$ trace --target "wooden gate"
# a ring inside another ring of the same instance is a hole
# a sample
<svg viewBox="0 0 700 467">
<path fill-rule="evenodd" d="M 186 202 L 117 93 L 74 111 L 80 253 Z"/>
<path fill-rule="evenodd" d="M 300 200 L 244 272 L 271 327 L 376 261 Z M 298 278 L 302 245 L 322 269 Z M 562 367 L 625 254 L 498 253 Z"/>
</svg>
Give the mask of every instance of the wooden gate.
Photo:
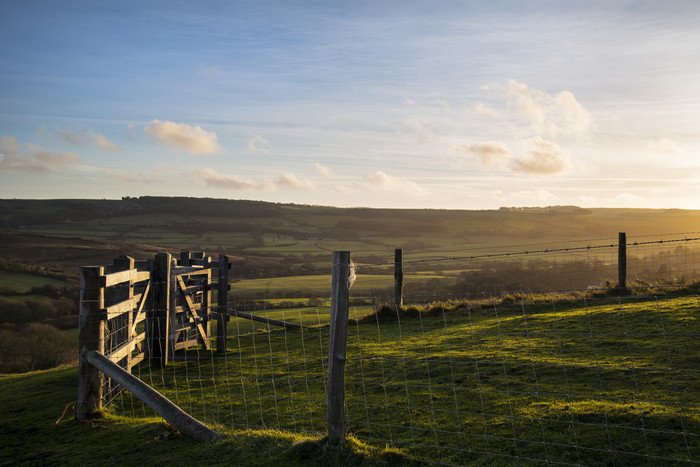
<svg viewBox="0 0 700 467">
<path fill-rule="evenodd" d="M 211 258 L 199 253 L 182 252 L 176 267 L 172 271 L 172 279 L 175 291 L 175 306 L 171 315 L 171 339 L 173 339 L 172 350 L 175 351 L 202 344 L 206 350 L 211 350 L 210 327 L 211 310 L 212 269 Z"/>
</svg>

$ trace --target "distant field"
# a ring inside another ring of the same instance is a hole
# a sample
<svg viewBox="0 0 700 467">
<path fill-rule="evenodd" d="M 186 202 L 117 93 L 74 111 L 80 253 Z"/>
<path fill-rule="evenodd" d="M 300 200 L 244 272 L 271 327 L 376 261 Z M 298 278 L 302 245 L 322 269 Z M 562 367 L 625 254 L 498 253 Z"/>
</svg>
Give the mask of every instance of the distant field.
<svg viewBox="0 0 700 467">
<path fill-rule="evenodd" d="M 153 258 L 158 252 L 203 251 L 211 255 L 226 254 L 232 258 L 233 295 L 247 298 L 273 291 L 292 297 L 328 295 L 328 281 L 313 275 L 330 266 L 331 250 L 350 250 L 354 263 L 374 265 L 375 271 L 359 270 L 353 294 L 360 295 L 393 287 L 391 266 L 396 248 L 403 248 L 406 282 L 442 281 L 447 285 L 454 283 L 461 272 L 491 267 L 486 265 L 476 265 L 473 259 L 506 252 L 545 250 L 567 247 L 616 243 L 618 232 L 627 232 L 629 244 L 638 239 L 647 240 L 661 234 L 700 232 L 700 211 L 679 210 L 609 209 L 585 209 L 569 206 L 481 211 L 340 208 L 278 204 L 238 200 L 143 197 L 118 200 L 0 200 L 0 257 L 62 269 L 75 280 L 80 266 L 109 264 L 119 255 L 129 255 L 138 260 Z M 594 279 L 578 282 L 581 287 L 602 283 L 614 276 L 617 252 L 613 249 L 563 255 L 550 254 L 546 260 L 598 262 L 600 271 Z M 511 258 L 493 257 L 491 264 L 519 261 L 525 263 L 533 257 L 520 256 Z M 416 293 L 432 293 L 431 288 Z M 545 284 L 532 288 L 550 288 Z M 692 278 L 681 273 L 677 277 Z"/>
<path fill-rule="evenodd" d="M 37 287 L 45 285 L 64 286 L 66 282 L 50 278 L 34 275 L 10 272 L 0 271 L 0 287 L 7 287 L 19 293 L 24 293 L 28 291 L 33 287 Z"/>
</svg>

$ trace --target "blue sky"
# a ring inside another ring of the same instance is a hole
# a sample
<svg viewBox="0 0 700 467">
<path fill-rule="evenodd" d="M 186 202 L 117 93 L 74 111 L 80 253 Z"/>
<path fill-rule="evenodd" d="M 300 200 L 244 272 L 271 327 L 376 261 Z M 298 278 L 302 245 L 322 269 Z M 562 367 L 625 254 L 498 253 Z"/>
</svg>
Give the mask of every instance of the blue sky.
<svg viewBox="0 0 700 467">
<path fill-rule="evenodd" d="M 700 1 L 469 2 L 465 1 L 244 2 L 3 0 L 0 7 L 0 198 L 115 198 L 148 195 L 238 198 L 322 205 L 472 209 L 565 204 L 598 207 L 700 208 Z"/>
</svg>

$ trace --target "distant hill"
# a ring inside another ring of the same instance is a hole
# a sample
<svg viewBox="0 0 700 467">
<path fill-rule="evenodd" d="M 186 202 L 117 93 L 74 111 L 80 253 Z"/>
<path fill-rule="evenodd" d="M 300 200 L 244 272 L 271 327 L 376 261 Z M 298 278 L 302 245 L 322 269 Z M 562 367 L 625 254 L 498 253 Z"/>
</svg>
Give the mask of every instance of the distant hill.
<svg viewBox="0 0 700 467">
<path fill-rule="evenodd" d="M 356 259 L 383 261 L 391 257 L 395 248 L 404 248 L 408 254 L 453 255 L 476 249 L 502 248 L 514 245 L 585 241 L 602 238 L 615 239 L 618 232 L 627 232 L 629 238 L 675 233 L 700 232 L 700 210 L 606 209 L 586 209 L 575 206 L 555 206 L 540 208 L 504 207 L 496 210 L 381 209 L 363 208 L 345 208 L 206 198 L 144 196 L 114 200 L 76 199 L 54 200 L 0 199 L 0 254 L 3 258 L 45 265 L 58 265 L 69 268 L 90 264 L 102 264 L 121 254 L 128 254 L 137 258 L 148 257 L 159 251 L 177 252 L 181 250 L 206 251 L 213 254 L 224 253 L 237 257 L 242 268 L 257 270 L 294 264 L 326 262 L 331 250 L 348 249 Z"/>
</svg>

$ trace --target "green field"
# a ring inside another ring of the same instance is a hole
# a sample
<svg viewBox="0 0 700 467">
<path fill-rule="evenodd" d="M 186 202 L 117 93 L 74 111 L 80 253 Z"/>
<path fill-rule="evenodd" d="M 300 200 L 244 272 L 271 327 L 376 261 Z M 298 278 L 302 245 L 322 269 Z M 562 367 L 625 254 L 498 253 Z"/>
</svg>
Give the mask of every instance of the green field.
<svg viewBox="0 0 700 467">
<path fill-rule="evenodd" d="M 66 282 L 59 280 L 35 275 L 18 273 L 14 272 L 0 271 L 0 287 L 6 287 L 18 293 L 24 293 L 29 291 L 33 287 L 39 287 L 45 285 L 62 286 L 66 286 Z"/>
<path fill-rule="evenodd" d="M 625 298 L 487 302 L 406 310 L 397 315 L 391 307 L 383 308 L 376 315 L 366 308 L 353 310 L 348 332 L 346 375 L 346 428 L 351 435 L 376 447 L 392 446 L 411 457 L 451 464 L 567 463 L 589 465 L 669 464 L 700 460 L 700 381 L 696 340 L 700 334 L 700 300 L 695 296 L 660 299 Z M 325 432 L 325 380 L 328 346 L 326 315 L 322 309 L 286 309 L 268 316 L 306 324 L 306 328 L 284 330 L 258 323 L 252 326 L 239 319 L 229 323 L 228 352 L 211 354 L 193 349 L 188 353 L 199 360 L 170 364 L 164 371 L 146 366 L 139 368 L 139 375 L 189 412 L 208 423 L 238 429 L 272 427 L 304 433 Z M 109 411 L 139 419 L 150 412 L 125 393 Z"/>
<path fill-rule="evenodd" d="M 356 262 L 379 263 L 393 261 L 394 248 L 403 248 L 408 260 L 493 252 L 506 247 L 511 250 L 553 248 L 558 243 L 589 242 L 593 239 L 617 239 L 617 232 L 627 232 L 629 239 L 673 233 L 700 231 L 700 212 L 688 210 L 588 209 L 566 206 L 481 211 L 342 208 L 267 203 L 241 200 L 143 197 L 118 200 L 0 200 L 0 254 L 4 257 L 44 264 L 56 264 L 68 267 L 109 262 L 111 255 L 129 254 L 140 260 L 153 256 L 148 252 L 167 251 L 175 254 L 180 250 L 203 251 L 216 255 L 222 253 L 236 257 L 235 265 L 241 274 L 262 270 L 297 271 L 304 262 L 319 266 L 327 265 L 331 250 L 349 250 Z"/>
</svg>

